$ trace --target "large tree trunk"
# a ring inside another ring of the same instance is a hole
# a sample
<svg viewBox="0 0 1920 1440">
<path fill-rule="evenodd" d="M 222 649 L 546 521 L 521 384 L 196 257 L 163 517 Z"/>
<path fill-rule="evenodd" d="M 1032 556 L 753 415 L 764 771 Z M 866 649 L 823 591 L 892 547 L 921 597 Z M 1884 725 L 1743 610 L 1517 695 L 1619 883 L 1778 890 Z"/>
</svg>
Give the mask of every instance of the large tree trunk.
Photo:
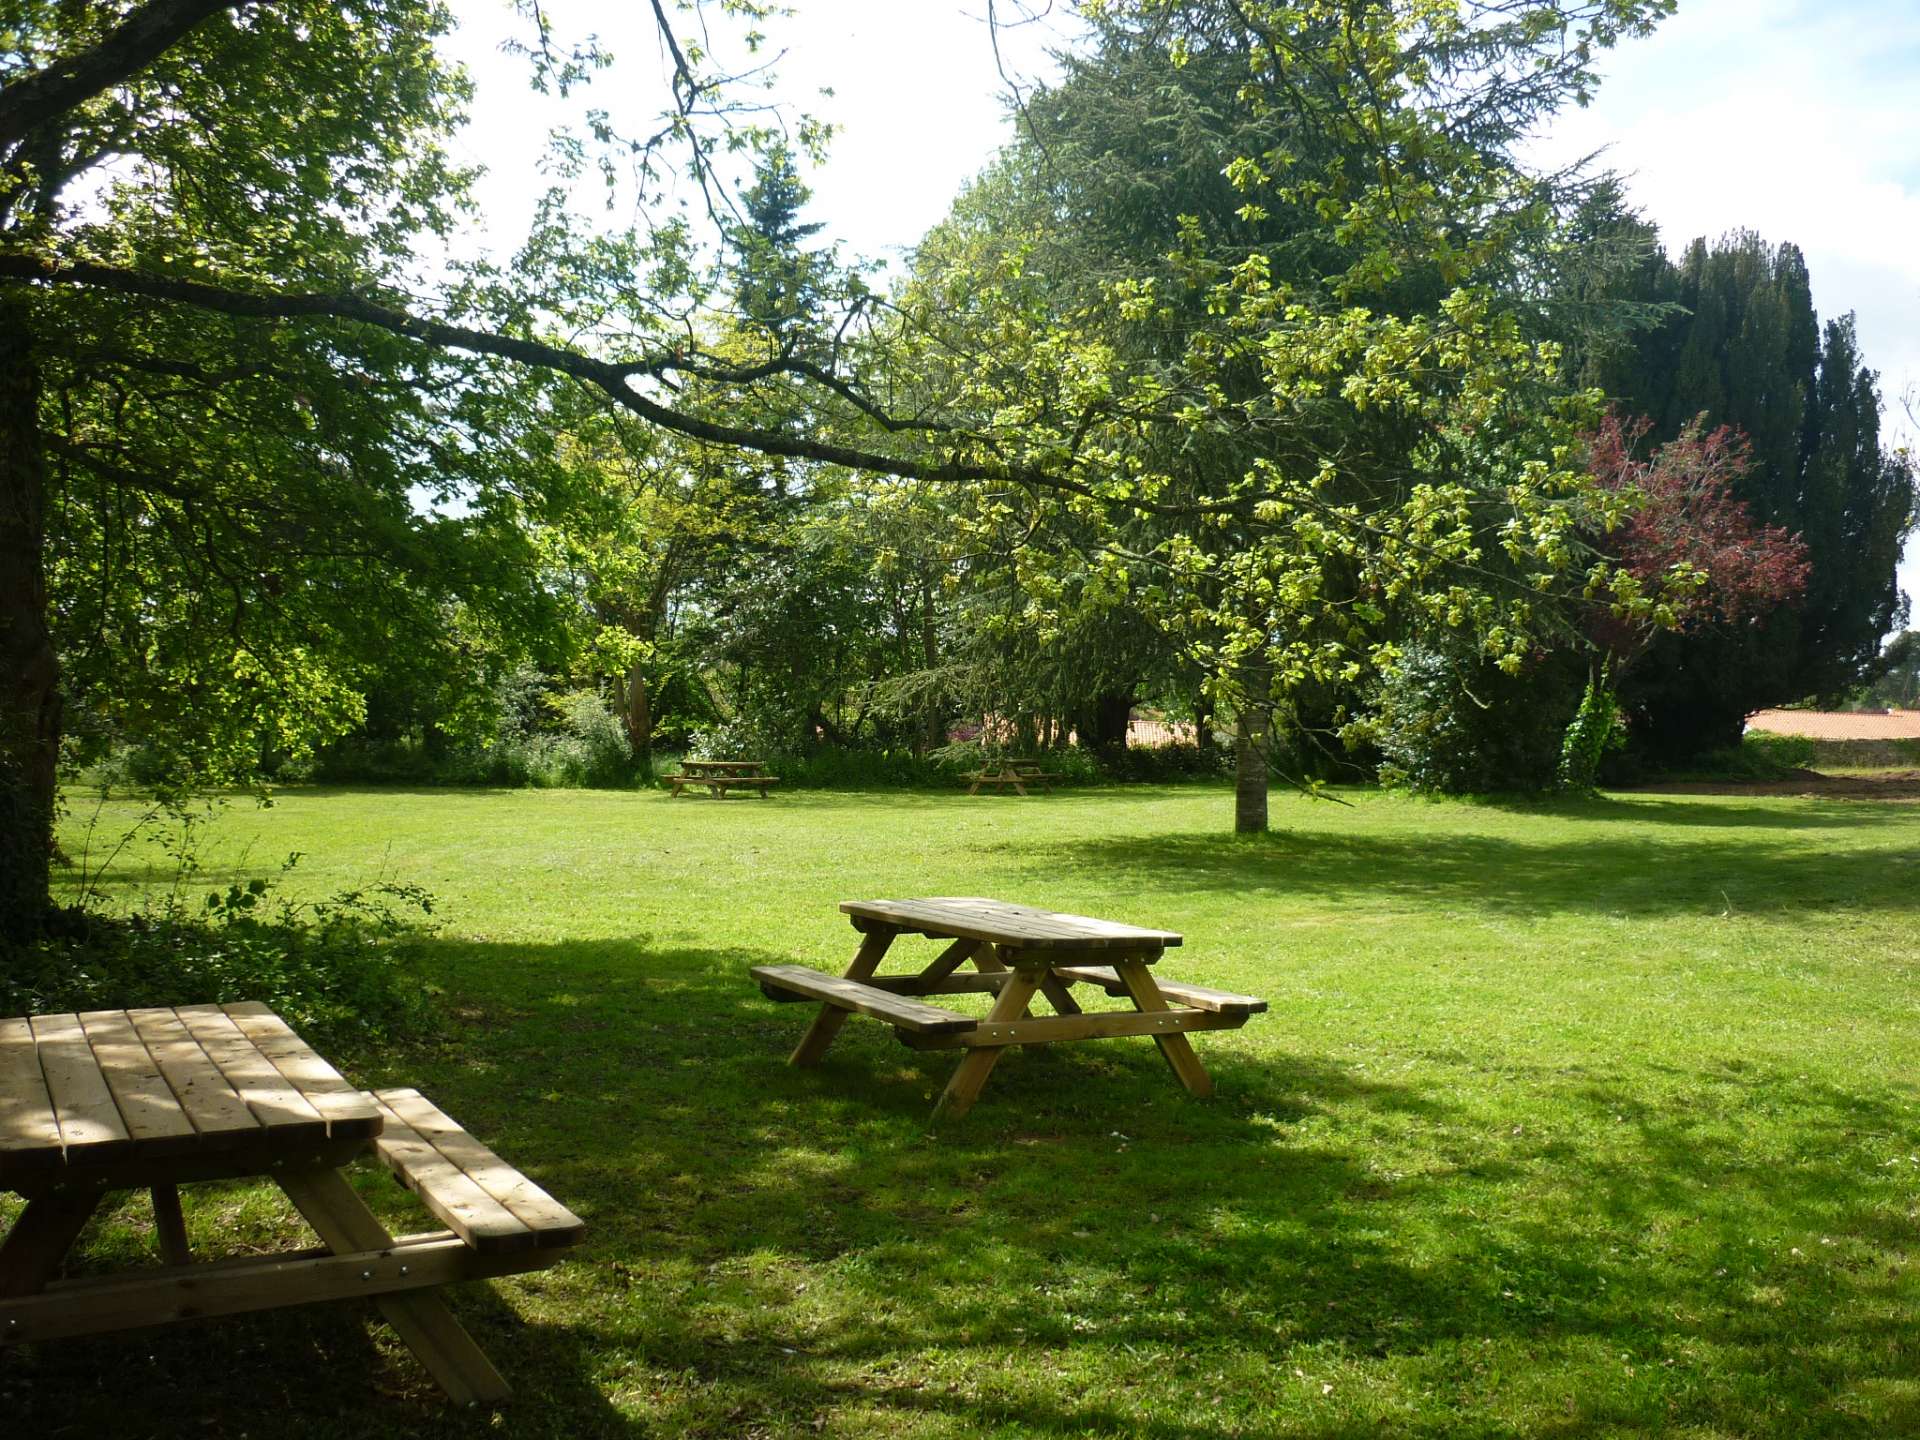
<svg viewBox="0 0 1920 1440">
<path fill-rule="evenodd" d="M 1077 740 L 1082 747 L 1096 751 L 1124 750 L 1135 696 L 1131 691 L 1106 690 L 1089 697 L 1075 707 L 1070 717 Z"/>
<path fill-rule="evenodd" d="M 1095 744 L 1102 749 L 1125 750 L 1135 695 L 1130 691 L 1107 691 L 1095 698 L 1094 711 L 1096 737 Z"/>
<path fill-rule="evenodd" d="M 938 688 L 930 683 L 925 694 L 915 753 L 922 756 L 946 743 L 947 733 L 945 716 Z M 932 578 L 923 576 L 921 588 L 920 624 L 921 660 L 923 668 L 930 676 L 938 662 L 938 642 L 935 626 L 934 591 Z"/>
<path fill-rule="evenodd" d="M 653 719 L 651 712 L 650 694 L 642 665 L 637 662 L 630 666 L 624 681 L 618 687 L 621 715 L 633 757 L 646 770 L 650 772 Z"/>
<path fill-rule="evenodd" d="M 44 559 L 46 478 L 39 428 L 40 384 L 26 305 L 0 298 L 0 939 L 22 942 L 38 934 L 50 906 L 50 867 L 60 715 L 57 664 L 49 633 Z"/>
<path fill-rule="evenodd" d="M 1271 740 L 1271 709 L 1263 704 L 1256 704 L 1251 697 L 1244 697 L 1238 706 L 1236 719 L 1235 832 L 1243 834 L 1265 833 L 1268 829 L 1269 751 Z"/>
</svg>

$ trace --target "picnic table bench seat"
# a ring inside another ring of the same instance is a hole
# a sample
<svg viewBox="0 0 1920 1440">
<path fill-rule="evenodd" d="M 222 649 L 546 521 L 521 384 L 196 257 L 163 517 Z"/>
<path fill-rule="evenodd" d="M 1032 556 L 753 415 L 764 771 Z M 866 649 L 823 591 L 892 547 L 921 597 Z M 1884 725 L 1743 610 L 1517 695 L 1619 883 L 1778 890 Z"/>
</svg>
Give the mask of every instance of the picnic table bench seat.
<svg viewBox="0 0 1920 1440">
<path fill-rule="evenodd" d="M 1247 1016 L 1268 1011 L 1268 1002 L 1258 997 L 1230 992 L 1159 977 L 1157 983 L 1160 991 L 1168 1000 L 1217 1014 Z M 1054 972 L 1062 978 L 1101 986 L 1111 996 L 1126 996 L 1126 981 L 1112 966 L 1060 966 Z"/>
<path fill-rule="evenodd" d="M 728 790 L 735 788 L 757 789 L 763 796 L 768 788 L 779 783 L 779 778 L 770 776 L 712 776 L 677 774 L 664 777 L 670 784 L 673 795 L 679 795 L 688 785 L 707 786 L 714 795 L 724 798 Z"/>
<path fill-rule="evenodd" d="M 817 1000 L 890 1022 L 900 1029 L 923 1033 L 957 1033 L 975 1028 L 978 1018 L 929 1004 L 868 981 L 855 981 L 799 965 L 765 965 L 753 967 L 751 972 L 769 998 L 782 1001 Z"/>
<path fill-rule="evenodd" d="M 452 1120 L 414 1088 L 371 1091 L 367 1097 L 379 1108 L 385 1123 L 374 1149 L 399 1183 L 415 1194 L 425 1208 L 476 1253 L 489 1254 L 535 1249 L 558 1251 L 578 1243 L 584 1234 L 584 1222 Z M 545 1262 L 554 1264 L 560 1257 L 557 1253 Z"/>
</svg>

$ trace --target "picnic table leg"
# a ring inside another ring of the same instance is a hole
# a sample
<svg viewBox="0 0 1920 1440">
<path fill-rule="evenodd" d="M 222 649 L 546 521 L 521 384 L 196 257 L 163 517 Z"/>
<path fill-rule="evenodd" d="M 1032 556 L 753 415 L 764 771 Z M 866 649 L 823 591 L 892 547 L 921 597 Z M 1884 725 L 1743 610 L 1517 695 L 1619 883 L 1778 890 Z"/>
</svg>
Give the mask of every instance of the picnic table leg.
<svg viewBox="0 0 1920 1440">
<path fill-rule="evenodd" d="M 1002 1046 L 983 1046 L 968 1049 L 949 1081 L 935 1109 L 934 1119 L 963 1116 L 972 1107 L 1000 1056 Z M 1014 972 L 1001 987 L 985 1023 L 1014 1021 L 1025 1017 L 1032 997 L 1040 987 L 1041 971 L 1019 969 Z M 1005 968 L 995 956 L 991 965 Z"/>
<path fill-rule="evenodd" d="M 39 1294 L 55 1274 L 84 1227 L 99 1205 L 105 1191 L 91 1189 L 57 1190 L 30 1200 L 0 1247 L 0 1298 Z"/>
<path fill-rule="evenodd" d="M 983 970 L 987 967 L 979 960 L 979 956 L 992 956 L 990 943 L 967 939 L 956 939 L 916 977 L 917 993 L 924 994 L 938 993 L 936 988 L 964 963 L 972 957 Z"/>
<path fill-rule="evenodd" d="M 817 1063 L 824 1055 L 845 1023 L 850 1012 L 824 1002 L 817 1016 L 790 1058 L 790 1065 L 804 1067 Z M 898 931 L 876 928 L 866 932 L 843 978 L 855 981 L 864 981 L 871 978 Z"/>
<path fill-rule="evenodd" d="M 421 1291 L 376 1297 L 376 1303 L 391 1326 L 457 1405 L 496 1404 L 508 1398 L 511 1389 L 437 1294 Z M 328 1248 L 336 1253 L 383 1250 L 392 1246 L 393 1238 L 338 1171 L 324 1166 L 285 1171 L 276 1175 L 280 1185 Z"/>
<path fill-rule="evenodd" d="M 151 1194 L 156 1226 L 156 1235 L 163 1259 L 170 1265 L 183 1265 L 192 1263 L 177 1186 L 169 1184 L 152 1186 Z"/>
<path fill-rule="evenodd" d="M 1053 975 L 1050 970 L 1043 973 L 1039 985 L 1040 991 L 1059 1014 L 1080 1014 L 1082 1009 L 1072 997 L 1068 985 Z M 983 973 L 1004 973 L 1008 968 L 995 953 L 991 945 L 982 944 L 975 958 L 976 967 Z"/>
<path fill-rule="evenodd" d="M 1049 972 L 1039 988 L 1058 1014 L 1071 1015 L 1083 1013 L 1082 1009 L 1072 997 L 1070 986 Z"/>
<path fill-rule="evenodd" d="M 1205 1098 L 1213 1092 L 1212 1082 L 1184 1034 L 1172 1033 L 1153 1037 L 1162 1055 L 1185 1088 L 1196 1097 Z M 1139 1011 L 1156 1012 L 1170 1009 L 1149 968 L 1141 959 L 1118 960 L 1113 967 Z"/>
</svg>

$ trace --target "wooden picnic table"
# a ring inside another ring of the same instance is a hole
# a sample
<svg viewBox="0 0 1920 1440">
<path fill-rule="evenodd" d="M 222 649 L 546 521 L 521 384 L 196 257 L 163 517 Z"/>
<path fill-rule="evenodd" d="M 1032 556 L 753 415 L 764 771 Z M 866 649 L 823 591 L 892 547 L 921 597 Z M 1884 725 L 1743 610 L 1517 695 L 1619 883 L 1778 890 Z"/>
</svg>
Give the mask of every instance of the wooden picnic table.
<svg viewBox="0 0 1920 1440">
<path fill-rule="evenodd" d="M 712 798 L 723 799 L 731 788 L 751 788 L 764 799 L 771 787 L 779 782 L 778 778 L 767 773 L 765 762 L 756 760 L 688 760 L 681 761 L 681 773 L 664 777 L 671 787 L 670 798 L 680 795 L 689 785 L 706 786 Z"/>
<path fill-rule="evenodd" d="M 1045 770 L 1036 760 L 1009 759 L 995 762 L 984 762 L 980 770 L 967 774 L 964 778 L 971 782 L 968 795 L 978 795 L 983 785 L 995 789 L 1012 788 L 1017 795 L 1025 796 L 1029 785 L 1048 793 L 1059 776 Z"/>
<path fill-rule="evenodd" d="M 388 1321 L 454 1400 L 471 1404 L 504 1400 L 509 1387 L 434 1291 L 445 1284 L 551 1266 L 582 1234 L 582 1222 L 411 1089 L 361 1092 L 265 1006 L 253 1002 L 0 1018 L 0 1185 L 28 1201 L 0 1246 L 0 1347 L 301 1304 L 373 1297 Z M 196 1264 L 190 1253 L 178 1186 L 195 1182 L 253 1176 L 273 1178 L 318 1235 L 320 1248 Z M 163 1265 L 74 1279 L 55 1278 L 83 1227 L 110 1191 L 149 1190 Z M 342 1167 L 368 1152 L 377 1155 L 447 1229 L 396 1237 L 389 1233 L 347 1181 Z"/>
<path fill-rule="evenodd" d="M 936 1107 L 935 1114 L 962 1115 L 974 1104 L 1004 1047 L 1150 1034 L 1179 1081 L 1196 1097 L 1211 1094 L 1211 1081 L 1186 1038 L 1188 1031 L 1237 1028 L 1268 1006 L 1259 998 L 1156 978 L 1152 967 L 1183 939 L 1180 934 L 976 897 L 938 897 L 921 899 L 846 901 L 839 906 L 864 938 L 843 977 L 796 965 L 758 965 L 751 971 L 771 999 L 822 1002 L 819 1012 L 789 1061 L 799 1067 L 818 1063 L 852 1012 L 891 1022 L 903 1044 L 922 1049 L 952 1048 L 966 1051 Z M 879 975 L 879 964 L 898 937 L 917 935 L 951 942 L 917 973 Z M 985 1019 L 927 1003 L 922 996 L 982 992 L 995 996 Z M 1084 1012 L 1070 991 L 1082 983 L 1131 1000 L 1132 1009 Z M 1057 1014 L 1031 1018 L 1029 1007 L 1036 993 L 1047 999 Z"/>
</svg>

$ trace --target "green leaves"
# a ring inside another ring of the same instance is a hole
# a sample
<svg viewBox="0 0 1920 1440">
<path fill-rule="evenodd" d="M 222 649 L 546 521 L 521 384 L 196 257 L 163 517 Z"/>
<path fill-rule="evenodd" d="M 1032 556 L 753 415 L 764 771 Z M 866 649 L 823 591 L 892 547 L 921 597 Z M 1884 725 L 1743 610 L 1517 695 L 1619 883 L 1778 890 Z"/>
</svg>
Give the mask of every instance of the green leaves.
<svg viewBox="0 0 1920 1440">
<path fill-rule="evenodd" d="M 1511 277 L 1559 239 L 1551 196 L 1511 158 L 1509 141 L 1575 91 L 1593 49 L 1661 13 L 1663 5 L 1243 4 L 1224 14 L 1157 0 L 1091 6 L 1097 49 L 1029 107 L 1033 139 L 969 194 L 927 246 L 903 305 L 902 356 L 940 358 L 921 374 L 959 424 L 1063 478 L 1060 490 L 962 507 L 975 534 L 1021 533 L 1020 584 L 1042 616 L 1058 613 L 1061 575 L 1095 603 L 1123 595 L 1230 691 L 1244 672 L 1289 687 L 1354 681 L 1395 652 L 1387 636 L 1432 627 L 1462 631 L 1499 668 L 1512 671 L 1557 623 L 1555 600 L 1586 583 L 1582 527 L 1612 512 L 1581 471 L 1575 437 L 1598 398 L 1561 392 L 1559 350 L 1527 330 Z M 1107 568 L 1118 562 L 1132 572 L 1122 588 Z"/>
</svg>

